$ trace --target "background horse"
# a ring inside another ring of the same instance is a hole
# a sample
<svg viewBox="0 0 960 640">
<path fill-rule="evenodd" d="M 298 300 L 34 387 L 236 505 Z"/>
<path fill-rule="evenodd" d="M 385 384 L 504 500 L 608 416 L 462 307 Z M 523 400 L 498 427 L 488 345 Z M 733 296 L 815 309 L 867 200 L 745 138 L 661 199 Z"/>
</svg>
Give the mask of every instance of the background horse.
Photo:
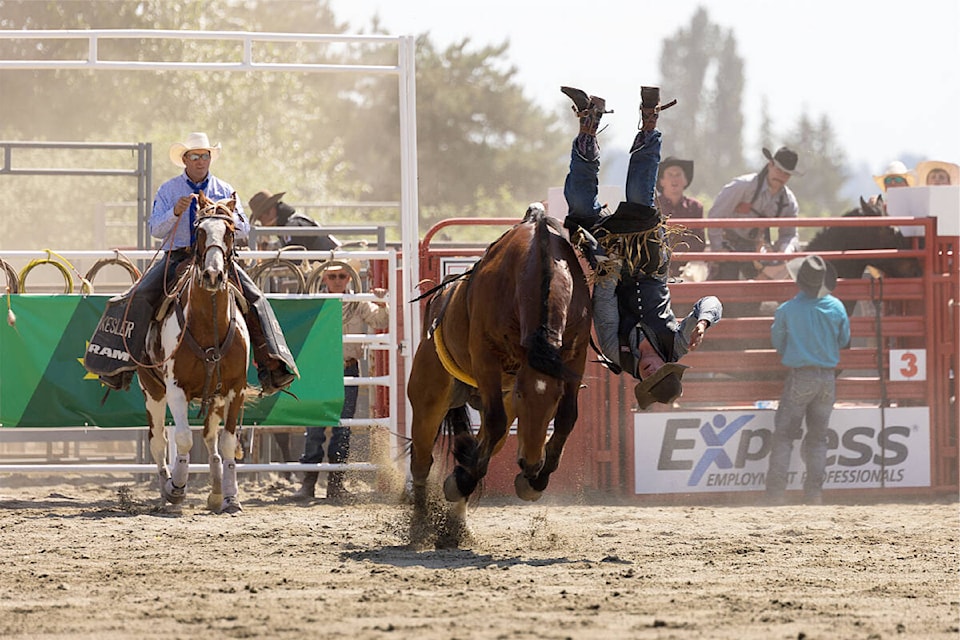
<svg viewBox="0 0 960 640">
<path fill-rule="evenodd" d="M 529 207 L 523 221 L 494 242 L 468 276 L 448 284 L 429 303 L 424 318 L 424 334 L 413 361 L 407 389 L 412 408 L 411 469 L 414 495 L 413 542 L 422 542 L 428 521 L 426 484 L 432 463 L 433 446 L 445 415 L 454 435 L 455 470 L 444 481 L 444 496 L 451 502 L 446 535 L 439 543 L 458 544 L 465 532 L 465 503 L 487 472 L 489 460 L 505 443 L 509 425 L 517 418 L 519 472 L 515 480 L 516 495 L 525 500 L 537 500 L 557 468 L 563 448 L 577 418 L 577 397 L 584 370 L 591 325 L 590 294 L 576 254 L 562 234 L 558 223 L 547 217 L 542 206 L 538 202 Z M 476 437 L 471 433 L 464 406 L 470 397 L 478 398 L 482 424 Z M 547 440 L 548 422 L 554 418 L 554 434 Z"/>
<path fill-rule="evenodd" d="M 828 227 L 817 233 L 806 246 L 805 251 L 814 252 L 827 251 L 890 249 L 910 249 L 910 240 L 903 236 L 899 230 L 892 226 L 864 226 L 862 227 Z M 881 272 L 888 277 L 918 277 L 922 275 L 920 263 L 916 258 L 883 258 L 872 260 L 864 259 L 838 260 L 831 261 L 837 272 L 838 278 L 857 279 L 862 277 L 865 269 L 869 266 Z M 886 215 L 882 207 L 882 203 L 871 204 L 860 198 L 860 207 L 847 212 L 841 217 L 882 217 Z M 849 315 L 856 304 L 856 300 L 845 300 L 844 304 Z"/>
<path fill-rule="evenodd" d="M 188 420 L 188 405 L 198 399 L 205 417 L 203 436 L 209 455 L 211 487 L 207 505 L 211 510 L 232 513 L 240 511 L 235 461 L 237 443 L 236 428 L 246 394 L 250 336 L 242 314 L 238 312 L 238 301 L 242 296 L 229 281 L 234 250 L 234 225 L 235 195 L 228 200 L 212 202 L 201 192 L 199 196 L 194 259 L 179 282 L 162 318 L 152 326 L 147 338 L 148 355 L 155 366 L 138 368 L 138 378 L 145 397 L 151 453 L 157 465 L 162 499 L 178 506 L 184 501 L 189 468 L 189 455 L 193 440 Z M 176 458 L 171 472 L 166 462 L 167 439 L 164 424 L 167 405 L 175 422 Z M 220 438 L 220 421 L 225 424 Z"/>
</svg>

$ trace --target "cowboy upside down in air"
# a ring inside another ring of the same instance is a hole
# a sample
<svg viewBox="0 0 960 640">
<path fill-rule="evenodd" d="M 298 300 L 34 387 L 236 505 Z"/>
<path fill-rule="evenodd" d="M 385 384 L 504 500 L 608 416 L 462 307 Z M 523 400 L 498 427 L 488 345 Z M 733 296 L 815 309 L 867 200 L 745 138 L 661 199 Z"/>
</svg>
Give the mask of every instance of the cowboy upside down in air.
<svg viewBox="0 0 960 640">
<path fill-rule="evenodd" d="M 673 234 L 654 201 L 662 138 L 657 126 L 660 111 L 674 105 L 675 101 L 661 106 L 659 87 L 641 87 L 640 128 L 631 147 L 626 184 L 626 200 L 611 214 L 597 199 L 600 150 L 596 133 L 602 116 L 607 113 L 604 99 L 569 86 L 560 90 L 574 102 L 573 109 L 580 121 L 580 131 L 573 142 L 569 170 L 563 190 L 569 209 L 564 223 L 578 243 L 595 273 L 593 297 L 594 324 L 605 363 L 615 374 L 625 370 L 641 381 L 634 389 L 640 408 L 645 409 L 655 402 L 670 404 L 682 394 L 681 381 L 685 367 L 676 363 L 680 358 L 700 345 L 708 328 L 721 320 L 722 306 L 718 298 L 709 296 L 700 299 L 686 318 L 678 322 L 671 308 L 671 297 L 667 283 Z"/>
</svg>

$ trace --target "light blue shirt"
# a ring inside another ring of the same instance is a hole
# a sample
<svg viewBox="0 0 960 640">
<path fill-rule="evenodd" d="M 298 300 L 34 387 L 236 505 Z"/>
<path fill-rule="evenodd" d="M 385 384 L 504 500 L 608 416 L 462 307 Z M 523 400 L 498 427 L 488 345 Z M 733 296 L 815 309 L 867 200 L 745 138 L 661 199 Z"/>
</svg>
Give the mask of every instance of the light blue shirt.
<svg viewBox="0 0 960 640">
<path fill-rule="evenodd" d="M 821 298 L 815 298 L 801 291 L 792 299 L 780 305 L 776 311 L 771 331 L 771 340 L 781 357 L 781 361 L 784 366 L 795 368 L 810 366 L 835 369 L 839 363 L 841 349 L 850 343 L 850 323 L 843 304 L 835 297 L 829 294 Z"/>
<path fill-rule="evenodd" d="M 176 232 L 172 239 L 165 240 L 162 249 L 167 250 L 189 247 L 191 243 L 191 233 L 189 215 L 189 208 L 182 216 L 182 221 L 174 213 L 174 206 L 180 198 L 195 193 L 195 186 L 184 172 L 162 184 L 158 190 L 154 201 L 152 213 L 149 220 L 150 233 L 154 238 L 165 239 L 176 226 Z M 234 191 L 231 185 L 208 173 L 206 188 L 202 190 L 208 198 L 214 201 L 229 198 Z M 242 205 L 238 197 L 234 217 L 237 239 L 247 238 L 250 226 L 244 214 Z"/>
</svg>

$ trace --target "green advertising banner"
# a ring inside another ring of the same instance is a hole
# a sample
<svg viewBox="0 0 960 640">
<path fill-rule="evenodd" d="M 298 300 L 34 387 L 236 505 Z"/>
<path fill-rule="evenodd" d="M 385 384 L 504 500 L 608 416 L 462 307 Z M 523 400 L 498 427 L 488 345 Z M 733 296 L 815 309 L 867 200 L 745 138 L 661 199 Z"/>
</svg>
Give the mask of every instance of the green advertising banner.
<svg viewBox="0 0 960 640">
<path fill-rule="evenodd" d="M 42 295 L 11 295 L 11 307 L 17 318 L 15 326 L 0 325 L 0 427 L 63 427 L 72 426 L 128 427 L 146 425 L 143 395 L 135 379 L 127 392 L 112 391 L 101 405 L 106 388 L 83 368 L 83 354 L 110 296 Z M 243 424 L 326 426 L 338 424 L 343 402 L 342 312 L 340 301 L 305 298 L 270 299 L 302 376 L 288 389 L 296 398 L 284 393 L 253 400 L 244 411 Z M 251 384 L 257 384 L 256 369 L 251 365 L 248 378 Z"/>
</svg>

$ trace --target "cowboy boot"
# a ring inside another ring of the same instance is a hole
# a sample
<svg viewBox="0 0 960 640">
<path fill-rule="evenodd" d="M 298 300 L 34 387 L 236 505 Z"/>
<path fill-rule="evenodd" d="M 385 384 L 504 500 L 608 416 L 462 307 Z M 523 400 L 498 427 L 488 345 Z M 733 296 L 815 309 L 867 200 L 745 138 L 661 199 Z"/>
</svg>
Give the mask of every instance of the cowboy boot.
<svg viewBox="0 0 960 640">
<path fill-rule="evenodd" d="M 580 130 L 577 140 L 577 151 L 585 158 L 591 160 L 599 157 L 599 148 L 596 137 L 602 115 L 614 112 L 605 110 L 605 99 L 595 96 L 589 96 L 580 89 L 569 87 L 561 87 L 561 91 L 574 102 L 572 109 L 579 119 L 580 123 Z"/>
<path fill-rule="evenodd" d="M 656 126 L 660 110 L 660 89 L 656 87 L 641 86 L 641 102 L 640 111 L 641 119 L 639 128 L 644 131 L 652 131 Z"/>
<path fill-rule="evenodd" d="M 293 494 L 293 499 L 299 501 L 304 501 L 309 500 L 315 497 L 315 486 L 319 476 L 319 472 L 307 472 L 304 474 L 303 485 Z"/>
<path fill-rule="evenodd" d="M 675 105 L 677 101 L 673 100 L 665 105 L 660 105 L 660 87 L 641 86 L 640 121 L 638 125 L 639 131 L 630 150 L 631 154 L 643 147 L 650 138 L 650 134 L 656 129 L 660 112 Z"/>
<path fill-rule="evenodd" d="M 258 380 L 261 386 L 261 393 L 265 396 L 272 395 L 288 387 L 296 377 L 283 363 L 272 355 L 258 315 L 251 309 L 245 316 L 250 337 L 251 345 L 258 372 Z"/>
<path fill-rule="evenodd" d="M 356 501 L 355 497 L 344 486 L 344 472 L 340 471 L 328 473 L 326 498 L 328 502 L 338 505 L 351 504 Z"/>
</svg>

